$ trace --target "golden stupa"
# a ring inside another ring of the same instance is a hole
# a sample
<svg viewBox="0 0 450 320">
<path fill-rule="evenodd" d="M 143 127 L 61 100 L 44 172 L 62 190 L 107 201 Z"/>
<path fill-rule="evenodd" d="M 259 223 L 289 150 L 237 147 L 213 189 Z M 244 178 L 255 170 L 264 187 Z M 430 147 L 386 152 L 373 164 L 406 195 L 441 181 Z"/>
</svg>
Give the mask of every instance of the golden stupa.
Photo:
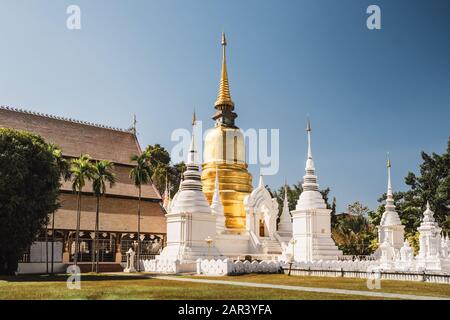
<svg viewBox="0 0 450 320">
<path fill-rule="evenodd" d="M 246 218 L 243 201 L 245 196 L 249 194 L 252 190 L 252 179 L 251 174 L 247 171 L 248 166 L 245 160 L 245 143 L 243 134 L 235 124 L 235 119 L 238 115 L 234 112 L 234 103 L 231 98 L 227 71 L 226 58 L 226 41 L 225 34 L 222 33 L 222 46 L 223 52 L 221 77 L 218 96 L 215 105 L 216 112 L 212 118 L 215 122 L 214 128 L 208 130 L 205 140 L 203 169 L 202 174 L 203 190 L 210 204 L 214 191 L 216 168 L 217 167 L 219 177 L 220 193 L 224 208 L 224 212 L 226 219 L 226 227 L 237 232 L 241 231 L 245 229 Z"/>
</svg>

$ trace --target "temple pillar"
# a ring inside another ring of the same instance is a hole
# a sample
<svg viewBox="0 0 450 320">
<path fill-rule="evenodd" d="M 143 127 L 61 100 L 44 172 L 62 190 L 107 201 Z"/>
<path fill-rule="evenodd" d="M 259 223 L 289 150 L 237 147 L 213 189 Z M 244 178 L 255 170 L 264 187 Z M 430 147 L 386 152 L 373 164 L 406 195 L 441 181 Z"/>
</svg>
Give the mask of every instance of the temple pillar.
<svg viewBox="0 0 450 320">
<path fill-rule="evenodd" d="M 121 242 L 122 234 L 120 233 L 116 233 L 115 242 L 115 262 L 117 263 L 121 263 L 122 258 L 121 249 Z"/>
</svg>

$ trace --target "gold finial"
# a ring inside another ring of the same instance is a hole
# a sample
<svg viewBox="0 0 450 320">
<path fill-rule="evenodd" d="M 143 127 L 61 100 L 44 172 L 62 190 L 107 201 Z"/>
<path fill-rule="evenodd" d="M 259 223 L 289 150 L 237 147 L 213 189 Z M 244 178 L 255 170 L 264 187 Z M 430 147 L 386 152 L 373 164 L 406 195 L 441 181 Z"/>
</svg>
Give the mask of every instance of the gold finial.
<svg viewBox="0 0 450 320">
<path fill-rule="evenodd" d="M 222 43 L 221 41 L 222 46 L 226 46 L 227 45 L 225 33 L 223 31 L 222 33 Z"/>
<path fill-rule="evenodd" d="M 192 120 L 192 125 L 193 127 L 196 123 L 196 114 L 194 109 Z"/>
<path fill-rule="evenodd" d="M 222 67 L 220 83 L 219 87 L 219 91 L 217 99 L 215 103 L 215 106 L 225 105 L 234 108 L 234 102 L 232 101 L 230 91 L 227 71 L 226 58 L 226 50 L 225 50 L 227 43 L 225 33 L 222 33 L 222 39 L 221 43 L 223 48 L 223 52 Z"/>
<path fill-rule="evenodd" d="M 387 156 L 388 156 L 387 165 L 388 168 L 391 168 L 391 162 L 389 157 L 389 153 L 388 151 Z"/>
</svg>

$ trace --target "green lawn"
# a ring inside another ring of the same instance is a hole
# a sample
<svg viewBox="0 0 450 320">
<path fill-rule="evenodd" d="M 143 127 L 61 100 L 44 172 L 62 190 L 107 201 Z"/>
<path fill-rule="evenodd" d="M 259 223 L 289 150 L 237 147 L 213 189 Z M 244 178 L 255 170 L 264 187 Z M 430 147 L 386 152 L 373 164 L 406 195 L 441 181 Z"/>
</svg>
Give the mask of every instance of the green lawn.
<svg viewBox="0 0 450 320">
<path fill-rule="evenodd" d="M 0 299 L 136 299 L 219 299 L 223 300 L 238 299 L 250 300 L 267 299 L 370 299 L 367 297 L 321 293 L 313 293 L 274 289 L 260 289 L 214 284 L 192 283 L 140 277 L 127 275 L 100 275 L 86 274 L 81 277 L 81 290 L 69 290 L 66 286 L 67 275 L 49 276 L 32 276 L 0 277 Z M 354 279 L 288 277 L 284 275 L 246 275 L 234 277 L 216 277 L 221 280 L 245 281 L 320 287 L 364 290 L 368 290 L 363 281 Z M 450 297 L 450 286 L 405 282 L 390 282 L 386 286 L 386 292 L 408 293 L 426 295 L 445 296 Z M 382 284 L 383 292 L 385 283 L 383 280 Z"/>
<path fill-rule="evenodd" d="M 450 284 L 440 284 L 406 281 L 381 280 L 381 290 L 371 290 L 367 288 L 367 279 L 345 278 L 319 277 L 301 276 L 289 276 L 282 274 L 267 275 L 261 274 L 245 274 L 247 275 L 219 277 L 191 276 L 194 278 L 199 278 L 223 280 L 247 282 L 265 283 L 309 287 L 327 288 L 353 290 L 406 294 L 442 297 L 450 298 Z"/>
</svg>

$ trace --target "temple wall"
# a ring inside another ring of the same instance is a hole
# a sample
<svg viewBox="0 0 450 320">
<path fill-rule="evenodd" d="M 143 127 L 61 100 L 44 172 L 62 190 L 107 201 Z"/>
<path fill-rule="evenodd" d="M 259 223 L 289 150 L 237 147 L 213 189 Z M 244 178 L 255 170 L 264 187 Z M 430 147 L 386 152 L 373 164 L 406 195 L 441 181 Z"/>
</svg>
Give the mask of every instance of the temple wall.
<svg viewBox="0 0 450 320">
<path fill-rule="evenodd" d="M 137 232 L 137 219 L 138 201 L 133 199 L 127 199 L 107 197 L 102 197 L 100 201 L 100 221 L 99 230 L 113 232 Z M 141 201 L 141 232 L 146 233 L 166 233 L 166 221 L 159 203 L 145 201 Z M 64 193 L 60 195 L 61 208 L 55 214 L 55 229 L 72 230 L 76 230 L 77 202 L 77 198 L 76 194 L 66 194 Z M 96 198 L 92 196 L 88 196 L 82 195 L 82 206 L 80 230 L 94 230 L 95 224 L 96 202 Z M 49 226 L 53 224 L 50 217 Z"/>
</svg>

